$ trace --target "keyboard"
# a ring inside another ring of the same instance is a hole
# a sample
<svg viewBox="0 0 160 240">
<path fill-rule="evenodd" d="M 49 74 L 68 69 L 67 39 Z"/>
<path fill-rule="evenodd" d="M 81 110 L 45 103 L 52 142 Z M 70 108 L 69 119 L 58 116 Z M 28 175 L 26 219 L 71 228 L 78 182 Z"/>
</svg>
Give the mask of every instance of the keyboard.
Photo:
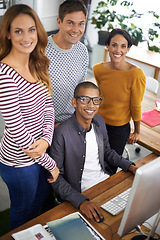
<svg viewBox="0 0 160 240">
<path fill-rule="evenodd" d="M 115 197 L 111 199 L 102 205 L 101 204 L 101 208 L 102 208 L 108 212 L 113 215 L 116 215 L 120 213 L 125 209 L 129 195 L 130 189 L 132 188 L 130 188 L 125 191 L 121 193 Z"/>
</svg>

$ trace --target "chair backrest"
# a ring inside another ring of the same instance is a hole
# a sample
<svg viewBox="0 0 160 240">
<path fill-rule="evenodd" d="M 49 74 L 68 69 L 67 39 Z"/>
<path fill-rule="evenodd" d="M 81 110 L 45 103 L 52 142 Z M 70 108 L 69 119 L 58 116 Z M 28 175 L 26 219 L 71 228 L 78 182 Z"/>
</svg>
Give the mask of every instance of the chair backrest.
<svg viewBox="0 0 160 240">
<path fill-rule="evenodd" d="M 146 76 L 146 89 L 151 91 L 155 93 L 159 92 L 158 91 L 159 85 L 158 79 L 157 81 L 155 78 L 148 76 Z"/>
</svg>

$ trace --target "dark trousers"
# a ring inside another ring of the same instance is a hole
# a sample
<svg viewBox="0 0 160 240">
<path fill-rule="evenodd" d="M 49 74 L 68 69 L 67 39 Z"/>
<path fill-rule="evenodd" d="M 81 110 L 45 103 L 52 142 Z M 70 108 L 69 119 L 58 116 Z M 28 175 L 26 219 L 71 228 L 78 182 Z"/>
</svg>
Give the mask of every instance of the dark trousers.
<svg viewBox="0 0 160 240">
<path fill-rule="evenodd" d="M 106 123 L 106 128 L 108 132 L 109 141 L 111 148 L 115 150 L 119 155 L 122 155 L 128 138 L 130 133 L 130 123 L 128 123 L 122 126 L 115 126 L 107 125 Z M 110 166 L 112 167 L 113 173 L 116 173 L 117 169 L 117 167 Z"/>
</svg>

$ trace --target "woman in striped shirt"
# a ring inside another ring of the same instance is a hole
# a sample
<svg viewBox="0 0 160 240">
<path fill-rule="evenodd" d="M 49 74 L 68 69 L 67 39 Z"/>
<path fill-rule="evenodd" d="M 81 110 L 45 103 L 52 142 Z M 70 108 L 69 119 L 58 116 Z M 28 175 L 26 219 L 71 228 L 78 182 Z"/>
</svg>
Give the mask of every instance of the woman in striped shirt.
<svg viewBox="0 0 160 240">
<path fill-rule="evenodd" d="M 5 129 L 0 148 L 0 174 L 2 178 L 7 185 L 9 191 L 11 203 L 10 214 L 10 227 L 13 229 L 35 217 L 36 214 L 49 193 L 49 182 L 53 182 L 57 179 L 59 172 L 55 162 L 46 152 L 47 147 L 51 144 L 54 126 L 54 113 L 51 96 L 51 86 L 48 71 L 49 61 L 45 54 L 45 49 L 47 45 L 47 35 L 36 13 L 28 6 L 20 3 L 9 8 L 4 15 L 1 22 L 0 30 L 0 109 L 5 122 Z M 47 182 L 45 175 L 46 170 L 50 171 L 51 175 Z"/>
</svg>

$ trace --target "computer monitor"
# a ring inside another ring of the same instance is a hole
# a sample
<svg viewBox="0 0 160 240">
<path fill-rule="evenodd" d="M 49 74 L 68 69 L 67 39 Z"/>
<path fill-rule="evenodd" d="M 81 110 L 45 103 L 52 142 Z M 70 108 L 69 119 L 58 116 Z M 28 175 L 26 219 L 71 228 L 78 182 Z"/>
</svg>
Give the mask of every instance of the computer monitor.
<svg viewBox="0 0 160 240">
<path fill-rule="evenodd" d="M 118 230 L 118 233 L 121 237 L 127 234 L 132 230 L 139 225 L 143 224 L 145 221 L 155 214 L 160 210 L 160 157 L 159 157 L 154 160 L 144 165 L 137 169 L 133 182 L 126 207 Z M 142 236 L 137 237 L 133 239 L 145 239 L 147 238 L 142 238 Z"/>
</svg>

